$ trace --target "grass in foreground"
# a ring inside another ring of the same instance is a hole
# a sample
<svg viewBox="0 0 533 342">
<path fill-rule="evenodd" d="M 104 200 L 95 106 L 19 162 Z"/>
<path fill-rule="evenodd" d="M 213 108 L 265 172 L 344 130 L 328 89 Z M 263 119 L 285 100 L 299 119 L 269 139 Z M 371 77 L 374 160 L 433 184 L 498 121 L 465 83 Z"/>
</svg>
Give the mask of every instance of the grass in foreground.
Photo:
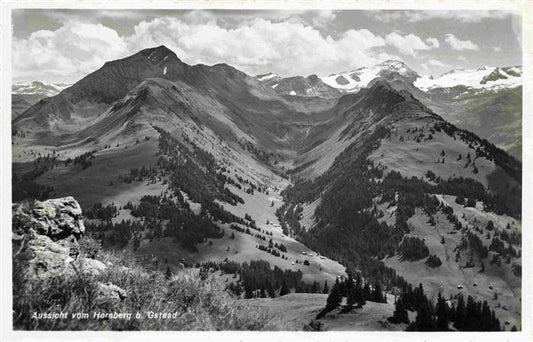
<svg viewBox="0 0 533 342">
<path fill-rule="evenodd" d="M 88 277 L 80 274 L 66 275 L 39 281 L 29 281 L 23 276 L 25 264 L 24 252 L 16 255 L 13 260 L 13 311 L 14 329 L 19 330 L 261 330 L 267 320 L 266 314 L 249 306 L 223 289 L 223 286 L 210 277 L 202 279 L 194 269 L 184 269 L 168 279 L 161 271 L 148 271 L 126 252 L 105 252 L 98 252 L 98 259 L 108 264 L 106 270 L 97 277 Z M 127 291 L 127 297 L 123 301 L 113 305 L 101 306 L 95 301 L 98 282 L 105 283 L 109 282 Z M 94 312 L 125 313 L 132 313 L 131 319 L 93 319 Z M 35 319 L 31 317 L 35 313 L 67 312 L 67 319 Z M 175 313 L 176 317 L 168 319 L 150 319 L 146 316 L 149 312 L 158 313 Z M 82 254 L 89 255 L 94 253 L 94 243 L 88 237 L 89 241 L 80 246 L 92 246 L 91 250 L 82 249 Z M 72 319 L 70 314 L 79 312 L 88 313 L 89 319 Z M 143 315 L 139 320 L 135 316 L 136 311 Z"/>
</svg>

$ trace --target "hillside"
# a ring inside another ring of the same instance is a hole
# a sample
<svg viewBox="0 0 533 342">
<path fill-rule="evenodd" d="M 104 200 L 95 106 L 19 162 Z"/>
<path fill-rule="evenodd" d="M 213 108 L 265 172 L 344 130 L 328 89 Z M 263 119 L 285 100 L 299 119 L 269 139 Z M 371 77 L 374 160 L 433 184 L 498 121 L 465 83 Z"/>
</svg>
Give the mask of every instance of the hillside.
<svg viewBox="0 0 533 342">
<path fill-rule="evenodd" d="M 463 292 L 487 299 L 500 298 L 493 305 L 506 308 L 497 315 L 514 324 L 519 318 L 520 295 L 516 288 L 521 274 L 512 270 L 520 267 L 520 244 L 507 238 L 519 234 L 521 174 L 520 163 L 489 143 L 468 132 L 459 130 L 433 113 L 414 98 L 405 96 L 383 83 L 377 83 L 368 90 L 364 100 L 371 101 L 373 95 L 380 99 L 382 112 L 373 111 L 366 126 L 355 126 L 369 132 L 365 135 L 345 128 L 346 148 L 337 156 L 328 170 L 312 180 L 301 180 L 283 192 L 287 200 L 278 213 L 283 225 L 295 236 L 307 245 L 347 266 L 347 273 L 358 273 L 401 289 L 404 279 L 413 284 L 423 283 L 430 296 L 456 294 Z M 416 257 L 417 263 L 402 257 L 402 245 L 407 236 L 420 237 L 421 246 L 428 245 L 427 252 Z M 442 195 L 461 196 L 463 205 L 458 209 L 442 199 Z M 429 255 L 437 255 L 443 265 L 435 268 L 424 266 Z M 463 211 L 462 206 L 479 208 L 474 217 L 470 211 Z M 314 212 L 304 218 L 303 214 L 309 206 L 314 206 Z M 484 228 L 489 220 L 494 224 L 488 231 Z M 440 247 L 457 255 L 444 255 Z M 460 271 L 475 266 L 477 271 Z M 480 248 L 486 251 L 481 257 L 477 253 Z M 501 245 L 501 234 L 507 237 Z M 499 290 L 489 290 L 487 284 Z M 357 137 L 351 141 L 349 133 Z M 503 263 L 498 260 L 502 257 L 507 260 Z M 486 274 L 474 276 L 478 271 Z"/>
<path fill-rule="evenodd" d="M 297 330 L 301 330 L 305 325 L 314 320 L 316 316 L 322 309 L 327 298 L 326 294 L 295 294 L 286 295 L 278 298 L 256 299 L 250 300 L 250 306 L 264 310 L 269 313 L 270 317 L 266 324 L 266 329 L 290 331 Z M 387 318 L 391 317 L 394 311 L 393 298 L 388 298 L 392 304 L 368 302 L 361 308 L 348 313 L 343 313 L 341 308 L 330 313 L 324 318 L 320 319 L 322 331 L 400 331 L 406 328 L 406 324 L 392 324 L 388 322 Z"/>
</svg>

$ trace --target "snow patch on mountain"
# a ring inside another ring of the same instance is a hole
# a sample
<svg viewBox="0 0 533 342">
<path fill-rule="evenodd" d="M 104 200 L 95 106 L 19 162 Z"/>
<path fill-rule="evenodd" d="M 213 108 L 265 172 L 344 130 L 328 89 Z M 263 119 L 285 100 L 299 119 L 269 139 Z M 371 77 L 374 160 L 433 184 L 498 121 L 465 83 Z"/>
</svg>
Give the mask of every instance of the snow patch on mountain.
<svg viewBox="0 0 533 342">
<path fill-rule="evenodd" d="M 424 76 L 417 79 L 414 83 L 415 86 L 424 91 L 435 88 L 451 88 L 460 85 L 473 88 L 483 89 L 513 88 L 522 85 L 522 68 L 518 66 L 512 67 L 492 67 L 486 66 L 478 69 L 458 69 L 452 70 L 436 78 L 429 76 Z"/>
<path fill-rule="evenodd" d="M 280 75 L 279 75 L 275 73 L 267 73 L 269 74 L 259 75 L 255 77 L 260 81 L 263 82 L 274 79 L 279 79 L 281 78 Z"/>
<path fill-rule="evenodd" d="M 351 92 L 360 90 L 362 88 L 367 87 L 370 82 L 384 73 L 391 72 L 395 72 L 403 76 L 408 76 L 416 74 L 413 70 L 409 68 L 406 64 L 401 61 L 395 60 L 390 60 L 371 66 L 358 68 L 354 70 L 344 72 L 330 75 L 322 78 L 322 81 L 330 86 L 343 91 Z"/>
</svg>

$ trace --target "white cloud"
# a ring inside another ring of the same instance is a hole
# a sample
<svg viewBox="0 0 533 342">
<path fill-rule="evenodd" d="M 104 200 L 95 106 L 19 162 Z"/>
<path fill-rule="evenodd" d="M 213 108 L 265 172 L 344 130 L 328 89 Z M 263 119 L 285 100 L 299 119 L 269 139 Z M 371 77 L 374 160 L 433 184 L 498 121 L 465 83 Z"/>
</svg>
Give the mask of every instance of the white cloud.
<svg viewBox="0 0 533 342">
<path fill-rule="evenodd" d="M 467 60 L 465 56 L 460 55 L 457 59 L 461 61 L 466 61 Z"/>
<path fill-rule="evenodd" d="M 465 40 L 463 41 L 459 39 L 452 34 L 446 34 L 445 37 L 445 42 L 449 44 L 452 48 L 452 49 L 461 51 L 464 50 L 479 50 L 479 46 L 475 44 L 471 41 L 469 40 Z"/>
<path fill-rule="evenodd" d="M 433 48 L 438 48 L 440 47 L 440 43 L 439 43 L 438 39 L 434 38 L 430 38 L 426 39 L 427 44 Z"/>
<path fill-rule="evenodd" d="M 385 40 L 366 29 L 345 31 L 337 40 L 329 36 L 324 37 L 317 29 L 299 22 L 273 22 L 262 19 L 256 19 L 232 29 L 220 27 L 214 22 L 195 24 L 189 24 L 174 18 L 165 17 L 138 24 L 135 28 L 135 33 L 126 39 L 131 51 L 137 51 L 143 48 L 163 44 L 174 50 L 183 61 L 190 64 L 202 63 L 206 64 L 227 63 L 251 74 L 272 71 L 285 75 L 306 75 L 312 73 L 330 73 L 376 62 L 380 57 L 377 48 L 385 46 Z"/>
<path fill-rule="evenodd" d="M 436 38 L 422 39 L 414 34 L 402 35 L 394 32 L 382 37 L 366 29 L 350 29 L 334 38 L 323 33 L 317 28 L 301 21 L 285 21 L 275 22 L 261 18 L 242 21 L 236 28 L 224 26 L 206 16 L 199 18 L 197 12 L 192 12 L 186 20 L 173 17 L 160 17 L 138 23 L 130 36 L 119 36 L 116 31 L 100 24 L 92 24 L 69 21 L 56 31 L 37 31 L 25 39 L 13 39 L 13 62 L 15 79 L 34 79 L 45 80 L 70 77 L 69 81 L 74 81 L 100 67 L 107 61 L 124 57 L 150 47 L 165 45 L 174 51 L 186 64 L 211 64 L 226 63 L 252 75 L 265 72 L 274 71 L 286 76 L 316 73 L 323 75 L 373 64 L 389 59 L 399 59 L 391 52 L 394 47 L 401 54 L 416 57 L 416 51 L 433 49 L 440 45 Z M 329 10 L 315 13 L 316 18 L 323 18 L 325 23 L 337 14 Z"/>
<path fill-rule="evenodd" d="M 497 52 L 501 52 L 502 50 L 502 48 L 497 46 L 493 46 L 495 47 L 492 47 L 493 51 Z"/>
<path fill-rule="evenodd" d="M 43 79 L 50 77 L 70 76 L 74 75 L 81 76 L 93 71 L 101 66 L 107 61 L 126 56 L 128 51 L 125 41 L 113 30 L 100 24 L 91 24 L 68 22 L 56 31 L 42 30 L 34 32 L 26 39 L 13 39 L 13 69 L 16 77 L 33 77 Z"/>
<path fill-rule="evenodd" d="M 413 34 L 409 34 L 405 36 L 402 36 L 395 32 L 386 35 L 386 42 L 387 44 L 395 47 L 399 51 L 404 54 L 416 57 L 416 50 L 428 50 L 439 46 L 438 39 L 432 38 L 427 38 L 428 44 L 424 43 L 421 38 Z"/>
<path fill-rule="evenodd" d="M 318 10 L 316 11 L 309 11 L 313 16 L 311 21 L 315 27 L 324 28 L 326 27 L 335 20 L 337 16 L 334 10 Z"/>
<path fill-rule="evenodd" d="M 428 21 L 437 19 L 452 20 L 456 20 L 463 23 L 477 23 L 485 19 L 503 19 L 510 16 L 514 13 L 510 11 L 494 10 L 447 10 L 447 11 L 431 10 L 421 11 L 413 10 L 407 11 L 380 11 L 377 13 L 369 12 L 372 17 L 380 21 L 387 23 L 400 20 L 404 20 L 410 22 Z"/>
<path fill-rule="evenodd" d="M 431 66 L 441 67 L 445 66 L 445 64 L 438 60 L 433 59 L 429 59 L 431 60 L 428 60 L 427 64 Z"/>
</svg>

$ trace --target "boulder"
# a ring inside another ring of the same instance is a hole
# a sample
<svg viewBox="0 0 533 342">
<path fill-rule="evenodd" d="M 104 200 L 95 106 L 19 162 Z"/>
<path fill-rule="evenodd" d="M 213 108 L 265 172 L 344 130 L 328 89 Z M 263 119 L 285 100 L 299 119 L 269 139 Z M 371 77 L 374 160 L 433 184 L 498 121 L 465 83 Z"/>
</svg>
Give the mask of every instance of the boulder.
<svg viewBox="0 0 533 342">
<path fill-rule="evenodd" d="M 40 233 L 48 236 L 55 241 L 67 238 L 71 236 L 78 238 L 86 231 L 82 219 L 82 211 L 78 202 L 72 197 L 69 196 L 64 198 L 52 199 L 42 202 L 36 200 L 33 206 L 32 217 L 40 229 Z"/>
<path fill-rule="evenodd" d="M 42 280 L 50 277 L 54 277 L 63 274 L 68 264 L 72 259 L 69 255 L 69 249 L 54 242 L 48 237 L 44 235 L 35 234 L 27 240 L 27 244 L 28 266 L 26 270 L 26 274 L 30 279 L 37 280 Z"/>
<path fill-rule="evenodd" d="M 26 275 L 31 279 L 41 280 L 50 277 L 54 277 L 62 274 L 69 268 L 69 264 L 75 260 L 79 254 L 79 247 L 78 240 L 86 230 L 83 223 L 81 207 L 73 197 L 65 197 L 51 200 L 18 203 L 13 205 L 12 212 L 13 216 L 12 239 L 14 255 L 23 253 L 28 266 L 25 270 Z M 101 262 L 82 262 L 80 264 L 80 269 L 89 274 L 95 274 L 101 271 Z"/>
<path fill-rule="evenodd" d="M 103 283 L 99 282 L 97 286 L 96 292 L 94 300 L 95 305 L 100 306 L 113 305 L 118 303 L 124 300 L 128 296 L 125 290 L 111 283 Z"/>
<path fill-rule="evenodd" d="M 87 258 L 79 258 L 67 264 L 69 265 L 66 270 L 67 274 L 80 274 L 86 276 L 97 276 L 101 274 L 106 269 L 106 265 L 102 262 L 98 260 Z"/>
</svg>

